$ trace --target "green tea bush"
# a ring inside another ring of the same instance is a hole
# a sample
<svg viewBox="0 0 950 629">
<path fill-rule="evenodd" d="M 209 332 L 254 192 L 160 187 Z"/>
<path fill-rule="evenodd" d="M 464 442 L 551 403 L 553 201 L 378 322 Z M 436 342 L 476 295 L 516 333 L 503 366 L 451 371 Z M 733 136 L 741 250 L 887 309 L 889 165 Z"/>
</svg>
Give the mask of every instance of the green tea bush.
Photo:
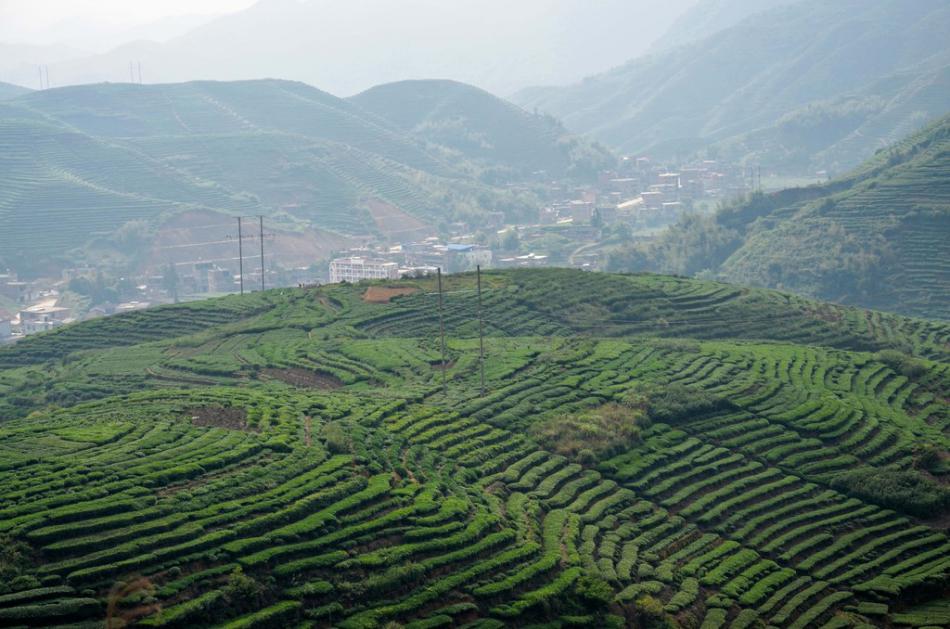
<svg viewBox="0 0 950 629">
<path fill-rule="evenodd" d="M 831 478 L 831 486 L 855 497 L 916 516 L 927 518 L 941 516 L 950 506 L 950 489 L 935 482 L 915 471 L 900 471 L 888 469 L 863 468 L 838 474 Z"/>
</svg>

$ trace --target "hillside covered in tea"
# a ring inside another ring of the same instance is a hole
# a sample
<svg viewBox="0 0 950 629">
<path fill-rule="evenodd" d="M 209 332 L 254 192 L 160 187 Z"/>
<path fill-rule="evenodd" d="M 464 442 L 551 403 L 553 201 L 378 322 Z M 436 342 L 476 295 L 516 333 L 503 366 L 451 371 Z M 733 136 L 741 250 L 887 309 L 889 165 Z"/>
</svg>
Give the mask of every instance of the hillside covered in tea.
<svg viewBox="0 0 950 629">
<path fill-rule="evenodd" d="M 435 279 L 284 290 L 164 307 L 71 326 L 24 340 L 0 351 L 0 626 L 102 626 L 193 627 L 432 627 L 575 626 L 792 627 L 945 626 L 950 542 L 946 534 L 950 368 L 950 325 L 807 301 L 782 293 L 670 277 L 539 270 L 483 274 L 484 392 L 480 381 L 477 278 L 470 273 L 445 278 L 446 355 L 443 363 Z"/>
<path fill-rule="evenodd" d="M 945 319 L 950 316 L 950 116 L 888 149 L 882 150 L 856 170 L 827 184 L 754 195 L 751 199 L 722 208 L 714 216 L 686 218 L 648 246 L 630 244 L 618 252 L 610 262 L 614 270 L 647 270 L 688 275 L 702 274 L 737 283 L 790 290 L 810 297 L 913 315 Z"/>
<path fill-rule="evenodd" d="M 177 215 L 214 212 L 222 223 L 230 215 L 264 215 L 271 226 L 292 231 L 311 229 L 335 235 L 339 244 L 348 236 L 392 237 L 399 241 L 430 233 L 427 227 L 462 218 L 477 220 L 490 210 L 515 218 L 534 211 L 537 199 L 505 189 L 503 183 L 540 169 L 551 169 L 553 177 L 575 173 L 590 177 L 614 159 L 609 153 L 570 136 L 555 124 L 475 89 L 457 85 L 453 99 L 441 103 L 440 114 L 453 129 L 451 135 L 424 133 L 399 125 L 398 111 L 386 110 L 397 122 L 310 86 L 289 81 L 259 80 L 234 82 L 206 81 L 168 85 L 96 84 L 32 92 L 0 102 L 0 253 L 0 263 L 26 265 L 25 259 L 61 259 L 93 240 L 107 238 L 126 223 L 143 224 L 152 230 Z M 518 141 L 487 151 L 453 141 L 460 137 L 479 137 L 477 147 L 484 147 L 486 128 L 495 140 L 516 134 Z M 402 87 L 403 98 L 428 97 L 423 82 Z"/>
</svg>

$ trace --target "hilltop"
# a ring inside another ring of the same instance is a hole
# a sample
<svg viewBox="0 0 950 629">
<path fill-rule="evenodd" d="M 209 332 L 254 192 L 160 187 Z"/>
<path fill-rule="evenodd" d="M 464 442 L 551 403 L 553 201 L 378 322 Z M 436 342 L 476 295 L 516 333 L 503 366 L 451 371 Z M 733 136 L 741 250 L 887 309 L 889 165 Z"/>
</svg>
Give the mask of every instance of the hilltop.
<svg viewBox="0 0 950 629">
<path fill-rule="evenodd" d="M 528 109 L 538 108 L 563 120 L 567 127 L 625 152 L 671 159 L 695 155 L 761 166 L 766 171 L 800 173 L 829 170 L 839 174 L 857 165 L 879 148 L 896 141 L 950 110 L 946 81 L 950 66 L 950 6 L 940 0 L 905 2 L 901 0 L 844 0 L 833 2 L 805 0 L 755 13 L 734 25 L 692 43 L 638 58 L 610 71 L 566 87 L 532 88 L 515 95 L 512 100 Z M 698 11 L 711 8 L 708 3 L 697 6 Z"/>
<path fill-rule="evenodd" d="M 610 264 L 614 269 L 651 270 L 689 274 L 701 273 L 744 284 L 777 287 L 813 297 L 920 316 L 950 318 L 950 116 L 876 156 L 849 175 L 823 185 L 792 189 L 768 195 L 758 195 L 746 202 L 723 209 L 711 218 L 690 217 L 671 229 L 658 243 L 645 247 L 632 247 L 617 254 Z"/>
<path fill-rule="evenodd" d="M 523 177 L 537 171 L 544 171 L 553 177 L 577 176 L 594 177 L 601 171 L 616 165 L 616 158 L 605 149 L 591 145 L 570 135 L 556 119 L 531 113 L 475 87 L 451 81 L 428 80 L 424 81 L 407 81 L 379 86 L 350 98 L 352 102 L 384 118 L 406 132 L 456 152 L 465 158 L 493 168 L 513 169 L 516 175 Z"/>
<path fill-rule="evenodd" d="M 107 248 L 111 233 L 129 222 L 146 221 L 149 231 L 184 211 L 222 214 L 221 223 L 233 213 L 266 215 L 272 226 L 290 231 L 317 230 L 317 237 L 373 236 L 382 239 L 430 235 L 438 223 L 498 210 L 514 217 L 534 208 L 529 199 L 484 182 L 488 179 L 507 181 L 503 176 L 482 177 L 487 168 L 505 173 L 531 171 L 538 166 L 537 152 L 479 155 L 477 164 L 446 150 L 357 105 L 301 83 L 265 80 L 240 82 L 203 82 L 163 85 L 102 84 L 32 92 L 0 104 L 0 215 L 11 228 L 0 233 L 0 253 L 23 260 L 26 251 L 63 259 L 95 237 Z M 542 146 L 550 137 L 531 117 L 499 101 L 494 105 L 508 113 L 508 133 L 521 123 L 527 125 L 518 137 Z M 561 154 L 558 164 L 566 170 L 590 170 L 587 156 Z M 455 120 L 466 119 L 465 97 L 443 104 L 442 114 Z M 481 133 L 478 127 L 459 135 Z M 94 253 L 94 259 L 115 255 Z M 571 143 L 562 134 L 557 141 Z"/>
<path fill-rule="evenodd" d="M 485 394 L 480 391 L 476 280 L 472 273 L 445 277 L 446 357 L 441 354 L 435 279 L 271 291 L 159 308 L 61 328 L 0 350 L 0 538 L 6 563 L 0 584 L 0 621 L 25 626 L 102 621 L 109 593 L 123 587 L 114 614 L 137 626 L 294 626 L 383 627 L 394 621 L 409 626 L 641 626 L 653 623 L 715 626 L 842 627 L 934 624 L 946 615 L 947 557 L 947 405 L 950 326 L 832 305 L 771 291 L 673 277 L 536 270 L 484 274 Z"/>
</svg>

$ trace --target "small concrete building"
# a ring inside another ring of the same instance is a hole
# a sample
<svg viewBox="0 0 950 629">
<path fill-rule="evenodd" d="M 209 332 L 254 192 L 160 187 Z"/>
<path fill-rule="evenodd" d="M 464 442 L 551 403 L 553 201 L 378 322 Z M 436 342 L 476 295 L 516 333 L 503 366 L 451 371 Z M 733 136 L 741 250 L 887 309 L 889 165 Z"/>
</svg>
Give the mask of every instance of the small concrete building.
<svg viewBox="0 0 950 629">
<path fill-rule="evenodd" d="M 70 316 L 71 309 L 64 307 L 41 305 L 36 305 L 20 311 L 19 316 L 21 329 L 23 334 L 31 334 L 50 330 L 66 323 Z"/>
<path fill-rule="evenodd" d="M 358 257 L 350 257 L 348 258 L 338 258 L 331 261 L 329 272 L 331 283 L 348 282 L 356 282 L 366 279 L 399 279 L 399 267 L 396 263 L 381 259 Z"/>
</svg>

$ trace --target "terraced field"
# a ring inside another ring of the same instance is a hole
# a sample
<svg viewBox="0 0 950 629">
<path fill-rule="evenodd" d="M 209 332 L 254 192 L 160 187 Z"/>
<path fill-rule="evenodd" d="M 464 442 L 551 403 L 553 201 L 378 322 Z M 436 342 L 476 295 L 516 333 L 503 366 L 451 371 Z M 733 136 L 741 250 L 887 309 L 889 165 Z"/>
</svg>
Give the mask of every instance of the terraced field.
<svg viewBox="0 0 950 629">
<path fill-rule="evenodd" d="M 688 275 L 701 273 L 738 284 L 779 288 L 810 297 L 915 316 L 946 320 L 950 315 L 950 175 L 950 117 L 945 116 L 927 128 L 875 154 L 851 173 L 827 183 L 765 194 L 731 205 L 704 219 L 692 217 L 671 228 L 657 242 L 644 246 L 633 244 L 621 249 L 610 262 L 613 270 L 647 270 Z"/>
<path fill-rule="evenodd" d="M 817 303 L 784 294 L 667 277 L 541 270 L 485 274 L 485 392 L 481 393 L 474 277 L 446 277 L 447 358 L 443 366 L 434 282 L 414 279 L 415 292 L 381 304 L 363 300 L 363 285 L 265 293 L 166 308 L 70 327 L 0 350 L 0 626 L 446 627 L 569 626 L 797 627 L 943 626 L 946 618 L 950 541 L 946 533 L 950 370 L 950 326 Z"/>
</svg>

